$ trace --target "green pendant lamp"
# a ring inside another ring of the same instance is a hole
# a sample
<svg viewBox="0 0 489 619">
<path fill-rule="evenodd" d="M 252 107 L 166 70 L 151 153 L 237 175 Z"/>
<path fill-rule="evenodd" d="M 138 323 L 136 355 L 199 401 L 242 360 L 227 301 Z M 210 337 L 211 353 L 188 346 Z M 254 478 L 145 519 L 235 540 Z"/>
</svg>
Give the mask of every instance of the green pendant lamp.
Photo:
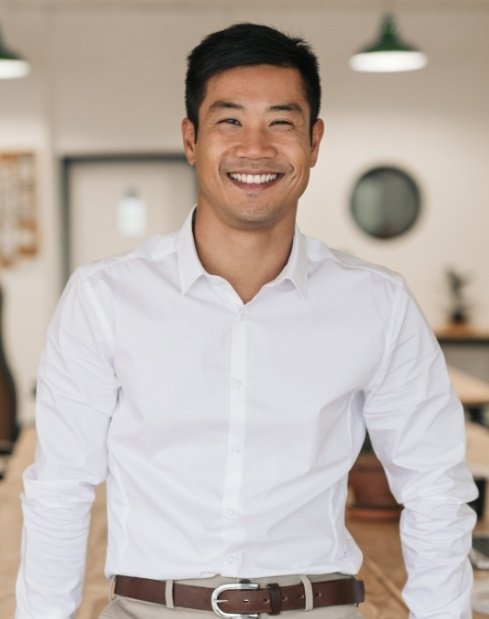
<svg viewBox="0 0 489 619">
<path fill-rule="evenodd" d="M 415 70 L 423 68 L 427 63 L 427 58 L 425 54 L 413 46 L 407 44 L 399 38 L 398 30 L 393 15 L 387 13 L 383 18 L 378 38 L 376 42 L 360 50 L 350 58 L 350 66 L 353 70 L 367 72 L 395 72 Z"/>
<path fill-rule="evenodd" d="M 7 47 L 0 32 L 0 79 L 6 79 L 23 77 L 29 73 L 30 69 L 29 63 L 20 56 Z"/>
</svg>

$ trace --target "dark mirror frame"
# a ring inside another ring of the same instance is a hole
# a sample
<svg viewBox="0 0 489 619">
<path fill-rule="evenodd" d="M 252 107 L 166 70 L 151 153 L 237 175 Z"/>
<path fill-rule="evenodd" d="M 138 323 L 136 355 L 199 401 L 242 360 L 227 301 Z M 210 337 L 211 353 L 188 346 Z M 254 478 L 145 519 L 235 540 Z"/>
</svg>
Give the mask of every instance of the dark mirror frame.
<svg viewBox="0 0 489 619">
<path fill-rule="evenodd" d="M 421 212 L 421 193 L 418 185 L 412 176 L 404 170 L 398 167 L 385 165 L 370 168 L 360 176 L 353 186 L 350 199 L 350 211 L 354 221 L 361 230 L 369 236 L 377 239 L 384 240 L 396 238 L 411 230 L 418 220 Z"/>
</svg>

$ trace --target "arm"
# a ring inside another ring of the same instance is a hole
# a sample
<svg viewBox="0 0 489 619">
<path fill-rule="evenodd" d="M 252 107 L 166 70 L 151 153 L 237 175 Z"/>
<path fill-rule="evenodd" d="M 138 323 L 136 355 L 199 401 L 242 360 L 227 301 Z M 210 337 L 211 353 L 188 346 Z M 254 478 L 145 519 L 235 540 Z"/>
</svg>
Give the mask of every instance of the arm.
<svg viewBox="0 0 489 619">
<path fill-rule="evenodd" d="M 400 286 L 396 293 L 387 330 L 387 344 L 382 366 L 366 393 L 365 419 L 376 453 L 383 464 L 392 490 L 398 502 L 404 505 L 400 526 L 402 546 L 408 578 L 403 594 L 410 611 L 410 619 L 467 619 L 471 617 L 470 602 L 472 571 L 467 557 L 471 542 L 471 531 L 475 522 L 475 513 L 465 504 L 476 497 L 477 491 L 465 462 L 465 435 L 463 410 L 451 387 L 442 353 L 416 304 L 404 287 Z"/>
<path fill-rule="evenodd" d="M 81 600 L 90 512 L 94 498 L 95 486 L 106 478 L 106 436 L 117 396 L 118 387 L 110 355 L 110 330 L 87 280 L 79 271 L 71 279 L 63 295 L 51 324 L 39 371 L 36 417 L 38 444 L 35 463 L 24 472 L 24 492 L 22 499 L 24 518 L 20 567 L 17 582 L 17 604 L 16 619 L 72 619 Z"/>
</svg>

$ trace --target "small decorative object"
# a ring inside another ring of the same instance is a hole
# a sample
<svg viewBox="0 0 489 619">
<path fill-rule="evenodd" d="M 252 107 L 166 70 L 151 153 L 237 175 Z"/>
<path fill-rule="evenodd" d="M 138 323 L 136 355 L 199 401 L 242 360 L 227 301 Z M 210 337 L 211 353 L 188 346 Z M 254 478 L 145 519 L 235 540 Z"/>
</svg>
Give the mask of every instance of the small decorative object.
<svg viewBox="0 0 489 619">
<path fill-rule="evenodd" d="M 0 152 L 0 265 L 4 267 L 10 267 L 22 256 L 31 256 L 36 254 L 38 249 L 38 234 L 37 217 L 35 205 L 35 157 L 33 153 L 25 152 L 20 153 Z"/>
<path fill-rule="evenodd" d="M 348 508 L 348 517 L 358 520 L 385 521 L 394 521 L 399 518 L 402 508 L 395 499 L 390 490 L 384 469 L 373 450 L 368 432 L 359 455 L 349 474 L 349 484 L 353 497 L 353 503 Z"/>
<path fill-rule="evenodd" d="M 469 321 L 469 305 L 466 299 L 465 290 L 466 285 L 470 282 L 470 278 L 452 268 L 448 268 L 446 271 L 446 275 L 449 291 L 450 298 L 449 321 L 451 324 L 462 325 L 466 325 Z"/>
</svg>

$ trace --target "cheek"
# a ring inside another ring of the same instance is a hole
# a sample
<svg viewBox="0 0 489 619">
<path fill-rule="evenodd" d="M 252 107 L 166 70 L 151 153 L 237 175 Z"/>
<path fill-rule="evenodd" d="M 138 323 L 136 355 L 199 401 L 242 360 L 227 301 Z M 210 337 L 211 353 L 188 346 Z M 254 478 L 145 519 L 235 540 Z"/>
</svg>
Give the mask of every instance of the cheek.
<svg viewBox="0 0 489 619">
<path fill-rule="evenodd" d="M 197 156 L 195 167 L 198 179 L 200 185 L 205 185 L 209 187 L 216 186 L 222 182 L 222 174 L 221 169 L 222 157 L 211 148 L 202 148 L 200 156 Z"/>
<path fill-rule="evenodd" d="M 215 140 L 207 140 L 200 145 L 197 156 L 203 167 L 211 168 L 212 167 L 218 167 L 222 161 L 225 150 L 220 143 Z"/>
<path fill-rule="evenodd" d="M 288 141 L 284 141 L 281 146 L 281 152 L 292 162 L 299 166 L 308 166 L 311 158 L 311 145 L 308 139 L 304 139 L 295 139 Z"/>
<path fill-rule="evenodd" d="M 292 164 L 294 166 L 295 172 L 298 176 L 308 176 L 310 171 L 312 164 L 311 154 L 309 148 L 304 148 L 299 151 L 296 149 L 294 154 L 290 156 L 289 160 Z"/>
</svg>

